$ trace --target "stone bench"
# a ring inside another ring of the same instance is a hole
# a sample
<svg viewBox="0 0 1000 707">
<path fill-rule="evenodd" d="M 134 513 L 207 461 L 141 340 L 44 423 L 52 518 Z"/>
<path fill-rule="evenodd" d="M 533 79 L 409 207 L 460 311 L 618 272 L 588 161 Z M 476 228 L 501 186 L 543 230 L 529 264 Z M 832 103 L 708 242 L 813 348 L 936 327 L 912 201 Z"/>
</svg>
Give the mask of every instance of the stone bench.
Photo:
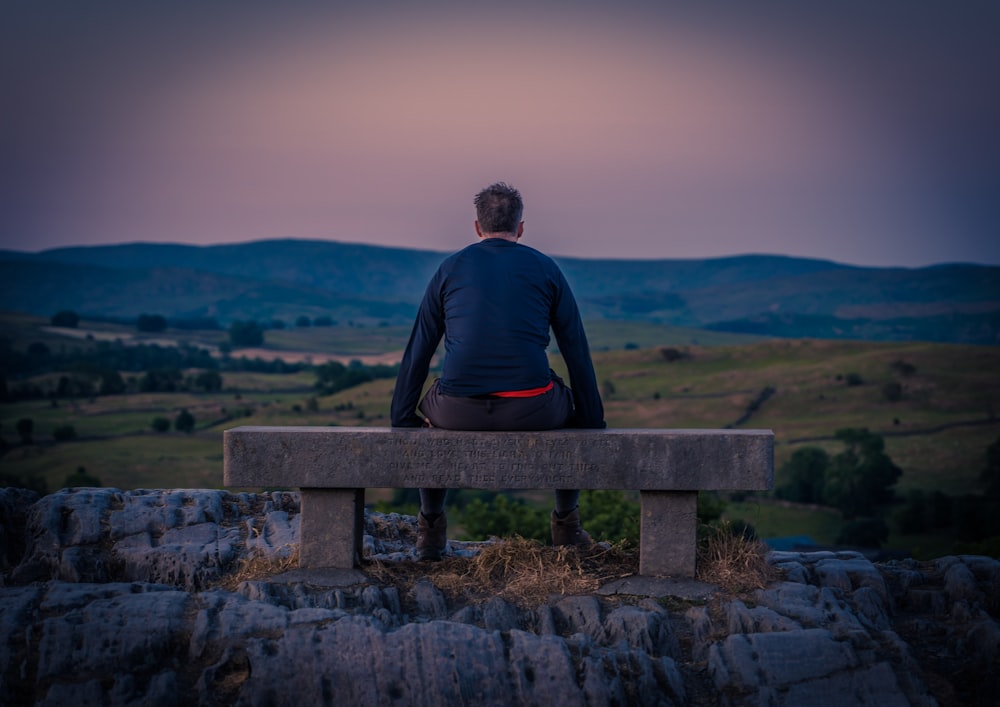
<svg viewBox="0 0 1000 707">
<path fill-rule="evenodd" d="M 224 434 L 224 482 L 227 487 L 299 487 L 301 491 L 300 567 L 352 568 L 360 560 L 363 531 L 364 488 L 464 488 L 496 490 L 576 488 L 631 490 L 640 492 L 640 575 L 693 577 L 695 571 L 697 491 L 704 490 L 769 490 L 773 483 L 773 432 L 766 430 L 621 429 L 526 432 L 468 432 L 426 428 L 406 429 L 360 427 L 246 427 L 227 430 Z"/>
</svg>

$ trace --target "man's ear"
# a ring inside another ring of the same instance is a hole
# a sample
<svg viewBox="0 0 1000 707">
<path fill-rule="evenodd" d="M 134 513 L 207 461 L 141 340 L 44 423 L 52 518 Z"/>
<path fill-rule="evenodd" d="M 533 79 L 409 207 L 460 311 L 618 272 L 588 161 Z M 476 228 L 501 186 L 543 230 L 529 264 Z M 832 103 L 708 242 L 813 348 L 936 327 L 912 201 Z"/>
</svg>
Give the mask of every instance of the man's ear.
<svg viewBox="0 0 1000 707">
<path fill-rule="evenodd" d="M 516 238 L 519 239 L 522 237 L 524 228 L 524 221 L 520 221 L 518 226 L 516 234 Z"/>
<path fill-rule="evenodd" d="M 484 238 L 484 235 L 482 231 L 479 223 L 477 219 L 474 222 L 474 227 L 477 234 L 479 238 Z"/>
</svg>

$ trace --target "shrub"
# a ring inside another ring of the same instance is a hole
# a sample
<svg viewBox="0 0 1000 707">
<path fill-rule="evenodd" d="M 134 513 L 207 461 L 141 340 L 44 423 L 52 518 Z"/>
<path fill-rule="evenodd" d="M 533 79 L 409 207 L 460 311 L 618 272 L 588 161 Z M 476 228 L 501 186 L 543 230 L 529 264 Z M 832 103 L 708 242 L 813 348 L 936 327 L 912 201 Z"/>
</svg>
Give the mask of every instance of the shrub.
<svg viewBox="0 0 1000 707">
<path fill-rule="evenodd" d="M 102 483 L 97 477 L 87 473 L 85 467 L 79 466 L 74 474 L 67 476 L 62 486 L 69 488 L 72 487 L 101 487 Z"/>
<path fill-rule="evenodd" d="M 61 310 L 52 316 L 50 320 L 52 326 L 70 328 L 78 328 L 79 317 L 75 312 L 68 310 Z"/>
<path fill-rule="evenodd" d="M 488 503 L 479 498 L 473 498 L 459 515 L 461 524 L 469 538 L 480 540 L 493 536 L 500 537 L 507 537 L 515 535 L 544 542 L 550 542 L 549 512 L 539 507 L 531 506 L 523 501 L 501 493 L 495 497 L 492 503 Z"/>
<path fill-rule="evenodd" d="M 164 332 L 167 328 L 167 320 L 162 315 L 152 314 L 140 314 L 137 319 L 136 324 L 138 331 L 150 333 Z"/>
<path fill-rule="evenodd" d="M 842 528 L 836 540 L 837 544 L 848 545 L 870 548 L 879 548 L 888 539 L 889 529 L 886 523 L 880 518 L 859 518 L 846 523 Z"/>
<path fill-rule="evenodd" d="M 882 389 L 882 394 L 885 400 L 889 402 L 899 402 L 903 397 L 903 388 L 901 384 L 897 382 L 889 382 L 884 385 Z"/>
<path fill-rule="evenodd" d="M 895 512 L 895 519 L 900 531 L 906 534 L 914 534 L 926 532 L 929 525 L 928 519 L 929 515 L 927 497 L 921 489 L 913 489 L 907 495 L 905 504 Z"/>
<path fill-rule="evenodd" d="M 174 424 L 176 431 L 184 432 L 189 434 L 193 432 L 195 425 L 195 418 L 185 407 L 178 415 L 175 420 Z"/>
<path fill-rule="evenodd" d="M 845 428 L 836 431 L 835 435 L 847 448 L 832 458 L 824 478 L 823 494 L 825 502 L 839 509 L 847 519 L 872 516 L 875 512 L 876 507 L 892 500 L 894 486 L 902 472 L 885 452 L 884 438 L 866 429 Z"/>
<path fill-rule="evenodd" d="M 980 482 L 985 486 L 984 491 L 987 498 L 996 499 L 1000 499 L 1000 436 L 987 448 L 985 455 L 985 464 L 980 476 Z"/>
<path fill-rule="evenodd" d="M 167 432 L 170 428 L 170 422 L 167 418 L 161 417 L 157 417 L 152 420 L 151 426 L 154 431 L 159 432 Z"/>
<path fill-rule="evenodd" d="M 201 372 L 195 377 L 194 382 L 195 386 L 202 389 L 206 392 L 217 392 L 221 390 L 223 386 L 223 381 L 222 377 L 217 371 L 211 370 L 206 370 Z"/>
<path fill-rule="evenodd" d="M 55 428 L 53 431 L 53 438 L 58 442 L 70 441 L 77 438 L 77 434 L 73 425 L 67 424 Z"/>
<path fill-rule="evenodd" d="M 801 503 L 821 503 L 823 496 L 823 482 L 829 462 L 829 456 L 822 448 L 809 446 L 797 449 L 779 471 L 780 476 L 787 481 L 776 490 L 776 495 L 781 498 Z"/>
<path fill-rule="evenodd" d="M 104 370 L 100 372 L 100 386 L 99 390 L 102 395 L 111 395 L 124 393 L 127 388 L 125 381 L 117 370 Z"/>
<path fill-rule="evenodd" d="M 909 363 L 899 359 L 890 364 L 890 368 L 902 375 L 907 376 L 914 374 L 916 371 L 916 367 Z"/>
<path fill-rule="evenodd" d="M 689 357 L 688 353 L 673 347 L 665 347 L 660 349 L 660 354 L 664 361 L 670 363 L 682 360 Z"/>
<path fill-rule="evenodd" d="M 20 436 L 22 444 L 29 445 L 33 443 L 33 435 L 34 423 L 31 418 L 22 418 L 18 420 L 16 427 L 19 436 Z"/>
<path fill-rule="evenodd" d="M 615 542 L 624 541 L 628 544 L 637 546 L 639 541 L 640 509 L 638 502 L 627 498 L 625 492 L 612 490 L 583 490 L 580 495 L 579 508 L 583 526 L 595 541 L 604 541 Z"/>
<path fill-rule="evenodd" d="M 231 325 L 229 331 L 230 342 L 234 348 L 241 347 L 253 347 L 262 345 L 264 341 L 264 332 L 260 325 L 255 321 L 234 321 Z"/>
</svg>

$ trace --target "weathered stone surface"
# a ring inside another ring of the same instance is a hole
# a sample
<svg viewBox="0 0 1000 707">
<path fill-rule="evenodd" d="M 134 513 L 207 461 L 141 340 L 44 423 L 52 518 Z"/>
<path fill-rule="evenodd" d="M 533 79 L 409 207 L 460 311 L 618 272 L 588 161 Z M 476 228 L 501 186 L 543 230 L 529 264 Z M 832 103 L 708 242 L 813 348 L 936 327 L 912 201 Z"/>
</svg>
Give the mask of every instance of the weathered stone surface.
<svg viewBox="0 0 1000 707">
<path fill-rule="evenodd" d="M 234 592 L 212 587 L 229 558 L 280 557 L 297 543 L 298 494 L 233 494 L 221 491 L 132 491 L 93 489 L 61 492 L 42 498 L 0 489 L 4 537 L 9 548 L 0 591 L 0 704 L 77 705 L 453 704 L 882 705 L 986 704 L 998 694 L 1000 561 L 959 555 L 925 563 L 908 560 L 875 565 L 857 553 L 772 553 L 769 561 L 788 570 L 784 580 L 743 599 L 714 595 L 708 602 L 676 596 L 667 602 L 611 591 L 602 595 L 557 597 L 534 610 L 520 609 L 497 597 L 479 605 L 452 605 L 428 580 L 417 584 L 412 596 L 374 582 L 355 569 L 350 577 L 300 571 L 243 583 Z M 365 519 L 366 545 L 384 562 L 402 561 L 413 548 L 413 518 L 369 513 Z M 475 553 L 476 544 L 457 544 L 461 552 Z M 139 562 L 143 547 L 149 547 L 149 564 Z"/>
<path fill-rule="evenodd" d="M 445 488 L 518 489 L 574 488 L 648 490 L 766 490 L 773 482 L 773 433 L 769 430 L 655 430 L 649 429 L 557 430 L 538 432 L 463 432 L 435 429 L 399 429 L 375 427 L 246 427 L 231 428 L 224 433 L 224 482 L 227 487 L 259 488 L 279 485 L 306 488 Z"/>
<path fill-rule="evenodd" d="M 416 487 L 500 489 L 575 488 L 640 490 L 641 518 L 639 574 L 653 577 L 695 576 L 697 490 L 769 490 L 773 480 L 773 433 L 769 430 L 664 430 L 646 429 L 568 430 L 475 433 L 433 429 L 396 429 L 380 427 L 287 427 L 238 427 L 224 433 L 224 480 L 227 487 L 297 486 L 301 489 L 300 567 L 308 568 L 353 568 L 364 554 L 363 521 L 364 487 L 412 488 Z"/>
<path fill-rule="evenodd" d="M 224 568 L 251 552 L 267 558 L 293 554 L 297 548 L 297 531 L 288 514 L 298 515 L 298 495 L 286 493 L 260 494 L 236 494 L 218 490 L 128 491 L 107 488 L 67 489 L 43 497 L 26 510 L 23 537 L 30 539 L 9 578 L 14 583 L 51 579 L 80 582 L 141 581 L 178 585 L 189 591 L 200 589 L 218 580 Z"/>
</svg>

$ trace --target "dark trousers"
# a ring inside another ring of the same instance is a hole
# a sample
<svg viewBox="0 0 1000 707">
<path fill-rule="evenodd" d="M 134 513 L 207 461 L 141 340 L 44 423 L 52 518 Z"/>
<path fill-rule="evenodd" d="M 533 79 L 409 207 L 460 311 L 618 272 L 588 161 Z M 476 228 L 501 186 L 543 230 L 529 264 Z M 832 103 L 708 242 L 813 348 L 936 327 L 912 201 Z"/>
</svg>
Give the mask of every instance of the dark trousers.
<svg viewBox="0 0 1000 707">
<path fill-rule="evenodd" d="M 553 374 L 553 389 L 544 394 L 528 398 L 480 396 L 475 398 L 448 396 L 441 393 L 438 380 L 434 382 L 418 407 L 433 426 L 444 429 L 474 431 L 529 431 L 557 429 L 565 426 L 573 414 L 572 392 L 559 377 Z M 443 512 L 447 489 L 420 489 L 421 511 L 426 515 Z M 562 514 L 576 507 L 579 495 L 579 490 L 555 490 L 555 509 Z"/>
<path fill-rule="evenodd" d="M 554 377 L 552 389 L 544 394 L 528 398 L 506 397 L 461 397 L 447 396 L 440 392 L 439 382 L 435 381 L 421 402 L 419 408 L 434 427 L 453 430 L 482 431 L 525 431 L 557 429 L 565 426 L 573 411 L 572 392 L 560 379 Z"/>
</svg>

